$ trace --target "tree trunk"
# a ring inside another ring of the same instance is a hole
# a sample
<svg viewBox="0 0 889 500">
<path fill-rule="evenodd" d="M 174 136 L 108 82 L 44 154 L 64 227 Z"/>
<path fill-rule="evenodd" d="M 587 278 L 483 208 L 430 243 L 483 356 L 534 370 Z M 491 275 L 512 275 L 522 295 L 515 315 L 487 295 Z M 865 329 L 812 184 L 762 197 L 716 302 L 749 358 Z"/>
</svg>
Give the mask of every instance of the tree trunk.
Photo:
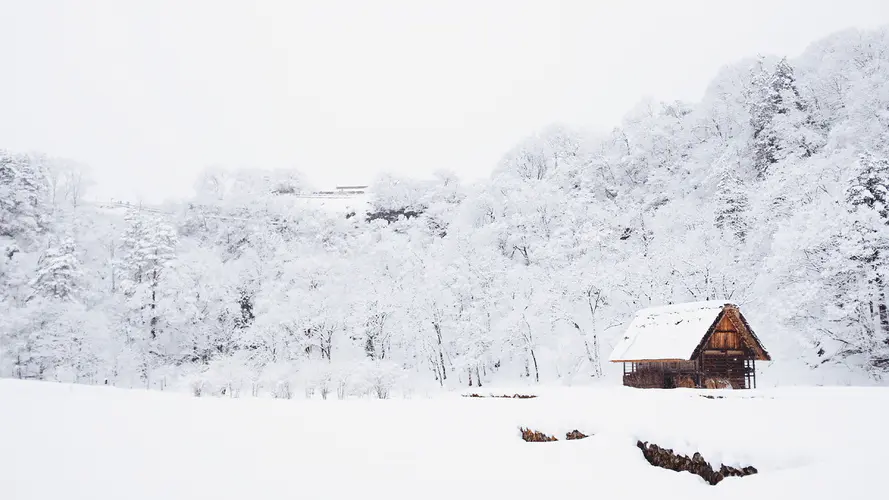
<svg viewBox="0 0 889 500">
<path fill-rule="evenodd" d="M 595 359 L 594 366 L 594 372 L 597 377 L 603 377 L 603 371 L 599 354 L 598 336 L 594 334 L 593 339 L 593 350 Z"/>
<path fill-rule="evenodd" d="M 152 281 L 151 301 L 150 308 L 151 312 L 150 325 L 150 337 L 152 340 L 156 338 L 157 328 L 156 305 L 156 297 L 157 275 L 157 271 L 154 271 Z"/>
<path fill-rule="evenodd" d="M 535 371 L 535 381 L 539 383 L 539 373 L 538 366 L 536 358 L 536 356 L 533 349 L 529 349 L 532 358 Z"/>
<path fill-rule="evenodd" d="M 883 342 L 887 345 L 889 345 L 889 309 L 887 309 L 886 300 L 885 295 L 881 293 L 880 300 L 878 307 L 881 330 L 884 337 Z"/>
<path fill-rule="evenodd" d="M 111 288 L 111 292 L 113 295 L 116 291 L 116 274 L 114 264 L 115 253 L 114 246 L 114 242 L 112 239 L 110 246 L 110 258 L 108 262 L 109 264 L 109 270 Z"/>
<path fill-rule="evenodd" d="M 374 340 L 372 336 L 367 336 L 364 347 L 366 355 L 372 360 L 376 359 L 375 351 Z"/>
<path fill-rule="evenodd" d="M 322 359 L 327 359 L 330 363 L 331 359 L 333 329 L 325 328 L 322 332 L 321 344 L 320 348 L 321 348 Z"/>
<path fill-rule="evenodd" d="M 596 373 L 596 362 L 594 358 L 589 344 L 584 335 L 580 326 L 575 322 L 573 322 L 574 327 L 578 332 L 582 339 L 584 346 L 586 355 L 595 373 Z"/>
<path fill-rule="evenodd" d="M 588 304 L 591 315 L 592 328 L 593 334 L 593 354 L 590 358 L 592 364 L 595 376 L 600 377 L 603 375 L 599 354 L 598 337 L 596 334 L 596 313 L 598 309 L 598 305 L 603 302 L 601 290 L 594 290 L 593 286 L 587 289 Z M 593 295 L 595 295 L 595 299 L 593 299 Z"/>
<path fill-rule="evenodd" d="M 442 367 L 438 363 L 438 361 L 434 355 L 430 355 L 429 359 L 430 365 L 433 371 L 434 376 L 436 381 L 438 381 L 443 388 L 443 380 L 441 375 Z"/>
<path fill-rule="evenodd" d="M 443 377 L 442 376 L 443 370 L 441 366 L 436 366 L 435 369 L 435 376 L 436 380 L 440 382 L 440 387 L 443 387 L 444 383 Z"/>
<path fill-rule="evenodd" d="M 445 363 L 443 353 L 441 329 L 440 325 L 436 322 L 432 322 L 437 335 L 438 351 L 439 356 L 441 365 L 441 370 L 442 377 L 445 381 L 447 377 L 446 374 Z"/>
</svg>

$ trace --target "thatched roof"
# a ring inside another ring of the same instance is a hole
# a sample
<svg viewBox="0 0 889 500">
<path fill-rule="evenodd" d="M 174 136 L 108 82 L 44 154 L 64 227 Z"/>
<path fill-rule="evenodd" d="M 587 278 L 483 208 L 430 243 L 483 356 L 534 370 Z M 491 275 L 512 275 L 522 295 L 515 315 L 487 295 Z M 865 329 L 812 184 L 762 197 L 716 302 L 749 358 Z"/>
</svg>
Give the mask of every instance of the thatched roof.
<svg viewBox="0 0 889 500">
<path fill-rule="evenodd" d="M 769 360 L 769 356 L 735 305 L 725 301 L 707 301 L 703 302 L 684 303 L 640 310 L 630 324 L 623 338 L 614 349 L 610 357 L 611 362 L 621 362 L 653 360 L 664 361 L 680 361 L 694 359 L 706 343 L 713 330 L 727 310 L 735 311 L 738 321 L 733 320 L 744 341 L 755 354 L 757 359 Z"/>
</svg>

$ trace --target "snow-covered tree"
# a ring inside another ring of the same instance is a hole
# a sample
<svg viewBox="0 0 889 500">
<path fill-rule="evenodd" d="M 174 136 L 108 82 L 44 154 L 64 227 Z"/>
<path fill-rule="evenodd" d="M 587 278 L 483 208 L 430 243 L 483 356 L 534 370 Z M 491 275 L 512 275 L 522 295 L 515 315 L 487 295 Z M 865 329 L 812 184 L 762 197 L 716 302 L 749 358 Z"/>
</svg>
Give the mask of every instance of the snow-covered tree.
<svg viewBox="0 0 889 500">
<path fill-rule="evenodd" d="M 162 281 L 175 258 L 178 236 L 173 227 L 159 218 L 140 212 L 132 212 L 127 215 L 128 227 L 122 239 L 122 256 L 121 267 L 124 278 L 121 282 L 121 288 L 132 304 L 136 306 L 140 316 L 144 317 L 149 328 L 148 332 L 151 339 L 155 339 L 158 333 L 160 318 L 157 310 L 161 296 L 164 292 L 161 288 Z"/>
<path fill-rule="evenodd" d="M 81 271 L 74 241 L 72 237 L 66 237 L 61 240 L 52 244 L 46 249 L 38 262 L 38 266 L 35 277 L 31 280 L 31 286 L 34 294 L 50 299 L 64 301 L 73 299 L 77 293 L 80 287 Z"/>
<path fill-rule="evenodd" d="M 808 104 L 800 94 L 793 69 L 786 58 L 782 58 L 767 77 L 761 61 L 761 69 L 754 75 L 752 84 L 753 90 L 750 114 L 753 128 L 753 164 L 760 177 L 767 175 L 771 166 L 777 162 L 790 156 L 807 157 L 812 156 L 823 146 L 825 141 L 821 127 L 816 121 Z"/>
<path fill-rule="evenodd" d="M 889 207 L 887 203 L 889 196 L 889 158 L 876 156 L 868 151 L 861 154 L 857 167 L 857 174 L 852 180 L 847 192 L 847 201 L 854 206 L 864 206 L 876 211 L 889 224 Z"/>
<path fill-rule="evenodd" d="M 740 177 L 730 168 L 724 170 L 718 182 L 715 199 L 715 225 L 725 233 L 734 237 L 743 241 L 749 229 L 748 226 L 747 213 L 749 209 L 747 190 L 741 183 Z"/>
<path fill-rule="evenodd" d="M 41 157 L 33 155 L 15 154 L 0 150 L 0 236 L 18 238 L 27 243 L 36 242 L 48 222 L 48 185 L 45 167 Z"/>
</svg>

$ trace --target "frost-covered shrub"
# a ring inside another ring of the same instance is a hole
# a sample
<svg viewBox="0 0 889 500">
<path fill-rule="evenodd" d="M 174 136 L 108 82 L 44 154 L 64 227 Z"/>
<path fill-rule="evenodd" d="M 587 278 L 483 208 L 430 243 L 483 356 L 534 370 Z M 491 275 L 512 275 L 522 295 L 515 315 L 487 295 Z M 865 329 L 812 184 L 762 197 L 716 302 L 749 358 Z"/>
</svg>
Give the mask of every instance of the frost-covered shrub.
<svg viewBox="0 0 889 500">
<path fill-rule="evenodd" d="M 312 397 L 316 391 L 321 395 L 322 399 L 327 399 L 332 387 L 335 368 L 328 362 L 324 360 L 311 360 L 301 366 L 300 375 L 300 379 L 305 386 L 307 393 L 307 397 Z"/>
<path fill-rule="evenodd" d="M 240 397 L 243 387 L 251 387 L 254 382 L 255 377 L 246 364 L 242 356 L 228 356 L 214 359 L 209 364 L 207 369 L 203 374 L 204 379 L 214 388 L 214 395 L 236 398 Z"/>
<path fill-rule="evenodd" d="M 379 399 L 388 399 L 392 390 L 401 380 L 403 376 L 403 368 L 394 363 L 382 361 L 366 362 L 362 367 L 361 372 L 362 387 L 365 393 L 369 393 L 370 395 Z"/>
<path fill-rule="evenodd" d="M 330 392 L 331 385 L 330 382 L 330 378 L 326 378 L 319 381 L 318 389 L 322 399 L 326 400 Z"/>
<path fill-rule="evenodd" d="M 271 387 L 271 396 L 280 399 L 291 399 L 299 386 L 299 381 L 297 378 L 296 366 L 292 363 L 282 362 L 267 365 L 261 373 L 259 379 L 259 385 Z"/>
<path fill-rule="evenodd" d="M 212 387 L 206 380 L 202 379 L 194 379 L 190 384 L 191 392 L 195 397 L 199 397 L 213 393 Z"/>
<path fill-rule="evenodd" d="M 272 396 L 277 399 L 292 399 L 293 395 L 293 391 L 290 380 L 279 380 L 276 384 L 272 392 Z"/>
<path fill-rule="evenodd" d="M 344 400 L 348 393 L 348 380 L 344 378 L 339 378 L 336 382 L 336 388 L 337 398 L 340 400 Z"/>
<path fill-rule="evenodd" d="M 343 400 L 352 393 L 352 383 L 354 376 L 355 366 L 350 363 L 330 363 L 328 366 L 328 375 L 327 382 L 328 390 L 333 389 L 336 393 L 336 399 Z"/>
</svg>

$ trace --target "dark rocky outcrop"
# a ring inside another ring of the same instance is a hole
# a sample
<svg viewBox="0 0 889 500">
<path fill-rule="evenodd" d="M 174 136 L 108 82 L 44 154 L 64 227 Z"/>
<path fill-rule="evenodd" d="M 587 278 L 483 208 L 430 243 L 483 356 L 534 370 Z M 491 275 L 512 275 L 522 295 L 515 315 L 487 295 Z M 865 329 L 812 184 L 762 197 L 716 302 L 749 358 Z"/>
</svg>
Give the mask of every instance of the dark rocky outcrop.
<svg viewBox="0 0 889 500">
<path fill-rule="evenodd" d="M 699 453 L 695 453 L 691 458 L 674 453 L 672 449 L 665 449 L 650 443 L 638 441 L 637 445 L 642 451 L 644 457 L 652 465 L 675 471 L 688 471 L 701 477 L 709 484 L 716 485 L 726 477 L 735 476 L 745 476 L 758 473 L 758 470 L 751 466 L 739 468 L 723 465 L 716 471 Z"/>
<path fill-rule="evenodd" d="M 556 437 L 547 435 L 541 432 L 525 428 L 520 428 L 522 439 L 527 442 L 548 442 L 557 441 Z"/>
<path fill-rule="evenodd" d="M 575 429 L 576 430 L 571 431 L 566 434 L 566 440 L 576 440 L 583 439 L 589 437 L 589 436 Z"/>
<path fill-rule="evenodd" d="M 557 437 L 547 435 L 541 432 L 532 430 L 527 428 L 520 428 L 522 439 L 527 442 L 547 442 L 558 441 Z M 578 440 L 590 437 L 576 429 L 566 434 L 566 440 Z"/>
<path fill-rule="evenodd" d="M 733 476 L 741 477 L 750 475 L 755 474 L 758 472 L 756 468 L 749 466 L 738 469 L 730 466 L 721 465 L 719 473 L 724 477 L 728 477 Z"/>
</svg>

